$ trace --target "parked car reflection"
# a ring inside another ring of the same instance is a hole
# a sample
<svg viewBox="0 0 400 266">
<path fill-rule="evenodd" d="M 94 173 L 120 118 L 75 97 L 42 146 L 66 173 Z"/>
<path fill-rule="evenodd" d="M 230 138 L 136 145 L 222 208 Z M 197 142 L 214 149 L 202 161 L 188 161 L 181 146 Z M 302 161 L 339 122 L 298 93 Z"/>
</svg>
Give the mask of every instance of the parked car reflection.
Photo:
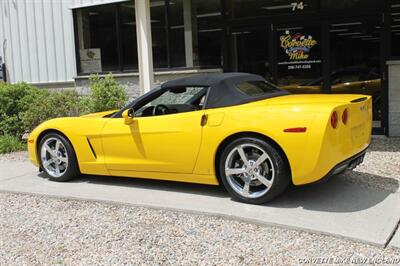
<svg viewBox="0 0 400 266">
<path fill-rule="evenodd" d="M 374 116 L 375 120 L 380 118 L 381 108 L 381 81 L 380 74 L 374 69 L 355 67 L 348 67 L 350 68 L 345 68 L 334 71 L 331 75 L 331 93 L 336 94 L 364 94 L 373 96 L 373 102 Z M 323 93 L 323 79 L 322 77 L 315 80 L 302 84 L 293 84 L 279 87 L 295 94 L 314 94 Z"/>
</svg>

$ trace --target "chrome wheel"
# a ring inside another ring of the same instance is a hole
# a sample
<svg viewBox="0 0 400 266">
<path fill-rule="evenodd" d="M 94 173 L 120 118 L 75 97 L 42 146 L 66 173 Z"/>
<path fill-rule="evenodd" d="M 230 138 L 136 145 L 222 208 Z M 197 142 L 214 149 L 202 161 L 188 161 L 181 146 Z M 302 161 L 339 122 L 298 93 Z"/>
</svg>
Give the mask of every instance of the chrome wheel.
<svg viewBox="0 0 400 266">
<path fill-rule="evenodd" d="M 68 155 L 67 150 L 63 143 L 62 143 L 60 139 L 54 138 L 50 138 L 45 141 L 41 147 L 41 154 L 40 152 L 41 158 L 42 166 L 47 173 L 51 176 L 56 178 L 60 177 L 67 171 L 68 165 Z"/>
<path fill-rule="evenodd" d="M 264 149 L 257 145 L 253 144 L 240 144 L 231 150 L 226 158 L 225 167 L 225 173 L 228 183 L 235 192 L 244 197 L 249 198 L 257 198 L 261 197 L 267 193 L 273 185 L 275 174 L 274 166 L 270 157 Z"/>
</svg>

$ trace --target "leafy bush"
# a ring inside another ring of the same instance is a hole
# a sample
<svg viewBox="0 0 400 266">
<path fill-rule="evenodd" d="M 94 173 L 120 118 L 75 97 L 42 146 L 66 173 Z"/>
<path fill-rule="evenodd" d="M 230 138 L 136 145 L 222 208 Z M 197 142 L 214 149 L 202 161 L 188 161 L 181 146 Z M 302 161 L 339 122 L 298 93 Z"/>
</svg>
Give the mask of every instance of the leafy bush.
<svg viewBox="0 0 400 266">
<path fill-rule="evenodd" d="M 24 150 L 26 149 L 26 145 L 21 142 L 18 137 L 7 135 L 0 135 L 0 154 L 5 153 L 13 152 L 17 151 Z"/>
<path fill-rule="evenodd" d="M 22 134 L 24 130 L 21 120 L 20 114 L 25 111 L 29 108 L 27 103 L 35 97 L 33 96 L 39 93 L 39 89 L 36 88 L 25 83 L 15 84 L 14 85 L 10 84 L 2 83 L 0 86 L 0 135 L 7 135 L 5 134 L 15 135 Z"/>
<path fill-rule="evenodd" d="M 58 92 L 56 91 L 52 92 L 45 89 L 38 89 L 23 82 L 18 84 L 0 84 L 0 135 L 22 136 L 23 133 L 28 132 L 41 123 L 52 118 L 67 116 L 76 116 L 80 114 L 82 109 L 79 95 L 75 90 L 70 90 Z"/>
<path fill-rule="evenodd" d="M 103 111 L 121 108 L 127 100 L 127 95 L 123 86 L 117 83 L 110 73 L 105 78 L 101 78 L 97 75 L 90 77 L 90 94 L 87 96 L 80 96 L 77 91 L 73 90 L 55 91 L 44 89 L 40 89 L 25 83 L 14 84 L 0 83 L 0 136 L 2 140 L 0 152 L 5 152 L 17 150 L 24 146 L 18 139 L 26 132 L 29 132 L 42 122 L 56 117 L 77 116 L 86 113 Z"/>
<path fill-rule="evenodd" d="M 53 118 L 71 116 L 77 116 L 81 113 L 80 98 L 79 94 L 74 90 L 69 90 L 57 92 L 51 92 L 47 90 L 42 90 L 35 95 L 31 96 L 27 104 L 28 108 L 20 114 L 21 119 L 23 128 L 25 131 L 29 131 L 33 130 L 36 126 L 45 121 Z"/>
<path fill-rule="evenodd" d="M 90 93 L 88 98 L 83 98 L 81 101 L 81 106 L 86 107 L 86 112 L 98 112 L 116 109 L 123 107 L 128 98 L 125 90 L 123 86 L 117 83 L 111 74 L 107 74 L 104 78 L 101 78 L 97 75 L 92 75 L 90 78 Z"/>
</svg>

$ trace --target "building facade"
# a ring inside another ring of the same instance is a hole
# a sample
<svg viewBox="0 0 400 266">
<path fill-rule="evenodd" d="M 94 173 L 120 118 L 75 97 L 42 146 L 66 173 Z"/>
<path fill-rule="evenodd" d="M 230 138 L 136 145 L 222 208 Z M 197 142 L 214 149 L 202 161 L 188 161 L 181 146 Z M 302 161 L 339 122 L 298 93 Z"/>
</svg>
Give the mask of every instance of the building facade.
<svg viewBox="0 0 400 266">
<path fill-rule="evenodd" d="M 146 91 L 155 84 L 174 78 L 191 74 L 235 71 L 256 73 L 279 86 L 294 93 L 359 93 L 372 95 L 374 103 L 374 134 L 400 135 L 400 87 L 399 83 L 400 33 L 400 0 L 179 0 L 138 0 L 134 1 L 102 0 L 0 0 L 0 36 L 1 46 L 0 55 L 5 63 L 6 77 L 9 82 L 25 81 L 37 85 L 51 87 L 75 87 L 86 90 L 88 76 L 93 73 L 105 74 L 111 72 L 126 86 L 130 95 L 134 97 Z"/>
</svg>

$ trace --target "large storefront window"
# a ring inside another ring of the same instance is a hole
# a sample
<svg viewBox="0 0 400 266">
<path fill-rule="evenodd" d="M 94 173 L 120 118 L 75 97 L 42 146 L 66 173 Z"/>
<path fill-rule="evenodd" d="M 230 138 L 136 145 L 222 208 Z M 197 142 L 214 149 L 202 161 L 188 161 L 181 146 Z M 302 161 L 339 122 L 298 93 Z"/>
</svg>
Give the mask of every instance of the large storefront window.
<svg viewBox="0 0 400 266">
<path fill-rule="evenodd" d="M 365 94 L 373 96 L 373 112 L 376 126 L 381 126 L 378 124 L 381 119 L 381 97 L 382 91 L 381 87 L 380 52 L 381 35 L 380 32 L 381 26 L 377 17 L 363 18 L 345 21 L 341 21 L 330 23 L 330 38 L 331 42 L 330 46 L 331 78 L 331 93 L 356 94 Z"/>
<path fill-rule="evenodd" d="M 382 77 L 385 73 L 385 60 L 400 57 L 400 0 L 375 1 L 371 0 L 216 0 L 150 0 L 150 7 L 154 68 L 157 70 L 170 69 L 220 67 L 224 61 L 223 70 L 256 73 L 283 88 L 295 93 L 346 93 L 369 94 L 373 96 L 375 126 L 379 127 L 381 119 L 385 124 L 386 92 L 385 81 Z M 112 4 L 75 10 L 75 21 L 80 70 L 81 74 L 86 73 L 116 71 L 137 71 L 137 45 L 134 0 Z"/>
<path fill-rule="evenodd" d="M 168 60 L 167 55 L 168 51 L 167 49 L 166 22 L 165 18 L 166 6 L 163 1 L 150 1 L 151 26 L 153 55 L 153 64 L 154 68 L 168 68 Z"/>
<path fill-rule="evenodd" d="M 170 52 L 171 55 L 170 60 L 170 65 L 173 67 L 186 67 L 186 63 L 185 40 L 185 31 L 184 20 L 183 5 L 182 1 L 173 2 L 169 4 L 169 30 Z"/>
<path fill-rule="evenodd" d="M 118 54 L 115 48 L 117 41 L 117 35 L 115 30 L 116 26 L 116 6 L 100 6 L 96 7 L 88 8 L 76 11 L 76 20 L 78 31 L 78 47 L 81 60 L 80 63 L 80 69 L 82 73 L 102 72 L 112 70 L 118 68 Z"/>
<path fill-rule="evenodd" d="M 221 59 L 222 53 L 221 49 L 222 43 L 222 19 L 220 2 L 213 0 L 175 0 L 169 2 L 169 21 L 170 63 L 172 67 L 217 67 L 221 66 Z"/>
<path fill-rule="evenodd" d="M 199 64 L 201 66 L 206 66 L 210 67 L 221 66 L 222 58 L 222 44 L 223 40 L 222 21 L 222 17 L 221 10 L 220 1 L 210 0 L 195 0 L 197 1 L 192 1 L 195 8 L 197 24 L 198 38 L 197 42 L 198 42 L 197 48 Z"/>
<path fill-rule="evenodd" d="M 300 10 L 290 10 L 287 1 L 250 1 L 232 0 L 227 2 L 228 17 L 229 47 L 230 64 L 229 71 L 238 71 L 254 73 L 261 75 L 281 88 L 296 94 L 323 93 L 339 94 L 365 94 L 373 96 L 373 111 L 374 127 L 381 133 L 384 117 L 384 85 L 382 80 L 384 61 L 382 41 L 382 35 L 384 31 L 383 14 L 383 2 L 377 1 L 331 1 L 327 0 L 315 1 L 303 1 L 304 8 Z M 400 19 L 400 3 L 392 5 L 392 53 L 400 55 Z M 355 16 L 359 10 L 362 13 Z"/>
<path fill-rule="evenodd" d="M 123 62 L 123 70 L 137 70 L 138 66 L 137 41 L 136 34 L 134 4 L 134 2 L 128 2 L 120 5 L 119 9 L 120 13 L 121 25 L 120 29 L 121 29 L 122 58 Z"/>
<path fill-rule="evenodd" d="M 220 67 L 222 58 L 222 19 L 220 1 L 216 0 L 203 1 L 199 0 L 150 0 L 150 7 L 153 55 L 153 64 L 155 69 L 188 68 Z M 116 4 L 110 4 L 79 9 L 74 11 L 75 21 L 79 74 L 97 73 L 113 71 L 136 71 L 138 67 L 137 45 L 135 11 L 135 1 L 127 1 Z"/>
</svg>

